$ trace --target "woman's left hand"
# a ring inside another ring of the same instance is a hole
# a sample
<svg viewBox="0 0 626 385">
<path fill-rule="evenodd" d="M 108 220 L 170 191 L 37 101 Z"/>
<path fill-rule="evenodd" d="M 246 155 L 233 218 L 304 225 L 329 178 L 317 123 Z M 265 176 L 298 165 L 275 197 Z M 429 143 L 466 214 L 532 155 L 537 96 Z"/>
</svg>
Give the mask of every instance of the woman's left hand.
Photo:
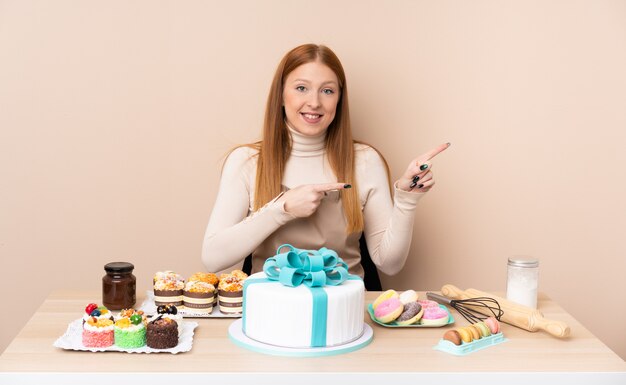
<svg viewBox="0 0 626 385">
<path fill-rule="evenodd" d="M 445 143 L 440 145 L 428 152 L 412 160 L 402 177 L 397 183 L 397 187 L 406 191 L 427 192 L 435 183 L 431 170 L 432 166 L 430 160 L 450 146 L 450 143 Z"/>
</svg>

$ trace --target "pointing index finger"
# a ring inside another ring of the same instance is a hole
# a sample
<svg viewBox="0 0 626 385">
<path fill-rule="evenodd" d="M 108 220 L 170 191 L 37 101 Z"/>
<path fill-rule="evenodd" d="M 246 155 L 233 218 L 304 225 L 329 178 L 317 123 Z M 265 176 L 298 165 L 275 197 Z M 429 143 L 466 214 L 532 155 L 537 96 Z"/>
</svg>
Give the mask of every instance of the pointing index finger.
<svg viewBox="0 0 626 385">
<path fill-rule="evenodd" d="M 351 188 L 351 184 L 339 183 L 328 183 L 324 184 L 318 184 L 313 186 L 315 191 L 320 192 L 325 192 L 333 190 L 343 190 L 341 189 Z"/>
<path fill-rule="evenodd" d="M 423 163 L 430 160 L 440 153 L 448 148 L 451 144 L 452 143 L 445 143 L 440 145 L 428 152 L 419 157 L 420 163 Z"/>
</svg>

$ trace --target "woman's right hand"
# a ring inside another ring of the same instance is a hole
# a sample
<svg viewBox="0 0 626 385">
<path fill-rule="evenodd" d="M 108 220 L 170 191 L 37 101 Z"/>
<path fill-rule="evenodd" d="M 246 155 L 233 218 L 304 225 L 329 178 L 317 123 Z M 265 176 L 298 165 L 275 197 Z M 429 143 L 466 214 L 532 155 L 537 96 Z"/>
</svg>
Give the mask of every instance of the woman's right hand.
<svg viewBox="0 0 626 385">
<path fill-rule="evenodd" d="M 337 190 L 342 190 L 347 188 L 351 188 L 351 185 L 343 183 L 329 183 L 325 184 L 316 184 L 302 185 L 287 191 L 276 201 L 279 202 L 284 202 L 284 210 L 294 216 L 300 218 L 311 216 L 317 209 L 321 203 L 322 199 L 326 196 L 328 191 Z"/>
</svg>

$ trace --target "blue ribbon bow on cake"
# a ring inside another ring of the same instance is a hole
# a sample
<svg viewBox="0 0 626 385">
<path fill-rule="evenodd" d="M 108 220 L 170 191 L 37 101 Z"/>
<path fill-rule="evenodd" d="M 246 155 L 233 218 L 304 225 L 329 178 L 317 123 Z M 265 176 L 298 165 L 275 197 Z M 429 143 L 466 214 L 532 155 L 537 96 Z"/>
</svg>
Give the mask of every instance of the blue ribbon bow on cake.
<svg viewBox="0 0 626 385">
<path fill-rule="evenodd" d="M 297 287 L 303 284 L 309 288 L 313 298 L 312 319 L 311 347 L 322 347 L 326 346 L 328 296 L 323 287 L 341 285 L 345 280 L 361 279 L 360 277 L 349 274 L 347 265 L 338 255 L 335 251 L 323 247 L 318 250 L 306 250 L 298 249 L 287 243 L 279 247 L 275 256 L 267 259 L 263 266 L 263 270 L 267 278 L 250 278 L 244 281 L 243 328 L 245 334 L 246 316 L 246 290 L 249 285 L 259 283 L 269 283 L 275 280 L 287 287 Z M 288 251 L 283 253 L 279 252 L 286 247 Z"/>
<path fill-rule="evenodd" d="M 263 269 L 269 280 L 276 280 L 286 286 L 295 287 L 304 284 L 309 287 L 334 286 L 341 284 L 349 277 L 348 268 L 347 264 L 341 259 L 335 251 L 323 247 L 318 250 L 301 250 L 296 248 L 291 245 L 286 244 L 279 247 L 275 256 L 267 259 L 264 265 Z M 290 250 L 285 253 L 279 253 L 284 247 Z"/>
</svg>

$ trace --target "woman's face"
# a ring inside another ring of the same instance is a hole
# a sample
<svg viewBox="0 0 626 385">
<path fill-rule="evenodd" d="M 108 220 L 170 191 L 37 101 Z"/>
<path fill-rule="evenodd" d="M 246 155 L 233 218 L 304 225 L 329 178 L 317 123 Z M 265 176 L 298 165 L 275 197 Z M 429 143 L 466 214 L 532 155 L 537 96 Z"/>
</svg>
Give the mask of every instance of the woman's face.
<svg viewBox="0 0 626 385">
<path fill-rule="evenodd" d="M 287 76 L 283 91 L 283 101 L 287 122 L 292 129 L 304 135 L 311 136 L 319 135 L 326 130 L 334 118 L 340 94 L 338 79 L 335 73 L 327 66 L 317 61 L 300 65 Z"/>
</svg>

